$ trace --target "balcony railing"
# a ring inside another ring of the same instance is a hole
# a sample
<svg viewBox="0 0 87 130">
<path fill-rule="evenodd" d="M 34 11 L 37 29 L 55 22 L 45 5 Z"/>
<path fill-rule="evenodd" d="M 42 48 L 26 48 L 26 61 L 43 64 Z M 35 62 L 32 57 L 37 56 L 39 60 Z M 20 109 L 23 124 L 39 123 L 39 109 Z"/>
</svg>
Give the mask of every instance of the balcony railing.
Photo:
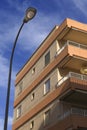
<svg viewBox="0 0 87 130">
<path fill-rule="evenodd" d="M 55 57 L 61 53 L 65 48 L 66 46 L 70 45 L 83 49 L 87 49 L 87 46 L 85 45 L 83 45 L 73 41 L 69 41 L 69 39 L 62 48 L 57 51 Z"/>
<path fill-rule="evenodd" d="M 87 49 L 87 45 L 84 45 L 76 42 L 70 41 L 68 39 L 67 44 L 78 47 L 78 48 Z"/>
<path fill-rule="evenodd" d="M 80 116 L 87 117 L 87 109 L 85 109 L 74 107 L 72 107 L 70 108 L 63 113 L 62 115 L 58 116 L 58 119 L 59 121 L 62 120 L 67 117 L 71 115 L 76 115 Z"/>
<path fill-rule="evenodd" d="M 80 74 L 72 72 L 69 72 L 68 75 L 67 75 L 58 81 L 60 82 L 57 83 L 57 87 L 58 87 L 64 82 L 71 77 L 75 77 L 74 78 L 87 81 L 87 76 L 85 75 Z"/>
</svg>

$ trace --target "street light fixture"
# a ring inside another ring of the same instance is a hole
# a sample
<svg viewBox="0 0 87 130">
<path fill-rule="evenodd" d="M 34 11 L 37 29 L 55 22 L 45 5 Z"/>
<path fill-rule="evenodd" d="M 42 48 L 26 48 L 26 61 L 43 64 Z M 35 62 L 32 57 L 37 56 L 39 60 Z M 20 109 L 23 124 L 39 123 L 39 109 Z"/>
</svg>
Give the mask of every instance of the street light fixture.
<svg viewBox="0 0 87 130">
<path fill-rule="evenodd" d="M 30 7 L 26 10 L 26 14 L 24 18 L 21 26 L 20 27 L 14 42 L 11 54 L 10 61 L 9 69 L 8 82 L 7 92 L 6 99 L 5 113 L 4 126 L 4 130 L 7 130 L 8 119 L 9 107 L 10 93 L 11 80 L 12 68 L 12 63 L 15 49 L 18 38 L 21 31 L 23 27 L 23 25 L 32 19 L 33 19 L 36 14 L 37 10 L 35 8 L 31 7 Z"/>
<path fill-rule="evenodd" d="M 23 22 L 26 23 L 30 20 L 33 19 L 36 14 L 36 9 L 31 7 L 26 10 L 26 14 L 24 18 Z"/>
</svg>

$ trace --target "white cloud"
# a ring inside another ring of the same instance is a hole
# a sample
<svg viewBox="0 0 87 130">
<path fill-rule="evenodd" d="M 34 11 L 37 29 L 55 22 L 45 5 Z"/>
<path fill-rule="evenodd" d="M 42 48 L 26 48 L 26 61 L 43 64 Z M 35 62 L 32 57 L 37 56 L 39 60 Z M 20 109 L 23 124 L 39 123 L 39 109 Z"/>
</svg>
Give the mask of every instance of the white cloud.
<svg viewBox="0 0 87 130">
<path fill-rule="evenodd" d="M 87 0 L 78 0 L 78 3 L 76 0 L 72 0 L 77 8 L 85 14 L 83 15 L 86 15 L 87 17 L 87 12 L 86 14 L 87 10 Z"/>
<path fill-rule="evenodd" d="M 29 0 L 20 1 L 16 0 L 15 1 L 11 0 L 7 0 L 8 3 L 10 7 L 15 9 L 21 12 L 23 12 L 23 10 L 27 8 L 28 5 L 31 5 L 31 1 Z M 21 2 L 21 3 L 20 4 L 20 2 Z"/>
<path fill-rule="evenodd" d="M 13 117 L 9 116 L 8 119 L 8 125 L 12 125 L 13 121 Z"/>
<path fill-rule="evenodd" d="M 58 21 L 56 15 L 53 16 L 53 14 L 48 17 L 47 15 L 42 13 L 43 12 L 38 12 L 35 18 L 31 21 L 25 25 L 24 26 L 20 34 L 19 38 L 16 45 L 20 47 L 16 48 L 24 51 L 28 50 L 27 51 L 36 49 L 46 37 L 53 27 L 55 26 L 57 20 L 59 23 L 60 19 L 60 16 L 58 16 Z M 9 13 L 8 17 L 6 13 L 6 12 L 2 10 L 3 16 L 7 21 L 1 22 L 0 23 L 1 24 L 0 29 L 0 60 L 0 74 L 2 75 L 0 79 L 0 86 L 6 86 L 7 84 L 8 73 L 9 63 L 9 59 L 6 59 L 4 56 L 4 54 L 8 54 L 7 55 L 11 53 L 11 49 L 12 47 L 20 25 L 17 21 L 17 17 L 19 17 L 18 15 L 13 17 L 13 15 Z M 13 75 L 12 76 L 12 80 L 16 79 L 15 78 L 16 72 L 12 70 Z M 21 51 L 18 52 L 21 54 Z M 20 22 L 21 24 L 21 19 Z M 54 20 L 53 18 L 54 16 Z M 10 20 L 10 24 L 9 22 Z"/>
<path fill-rule="evenodd" d="M 55 25 L 58 20 L 58 24 L 60 20 L 61 19 L 59 15 L 57 18 L 57 16 L 53 14 L 48 16 L 42 13 L 38 13 L 35 18 L 24 26 L 19 37 L 18 41 L 17 41 L 20 45 L 20 49 L 27 50 L 29 50 L 33 48 L 33 47 L 35 48 L 44 40 L 47 35 Z M 11 47 L 13 43 L 17 34 L 18 30 L 20 26 L 20 25 L 17 21 L 19 20 L 15 19 L 15 15 L 13 18 L 12 14 L 9 15 L 9 19 L 8 21 L 10 20 L 11 22 L 7 24 L 8 23 L 1 23 L 2 25 L 0 28 L 1 33 L 2 31 L 2 35 L 0 35 L 0 52 L 3 53 L 2 50 L 4 51 L 8 49 L 9 49 L 9 45 L 11 45 Z M 6 20 L 7 16 L 4 11 L 3 13 Z M 21 19 L 20 22 L 21 24 Z"/>
<path fill-rule="evenodd" d="M 0 57 L 0 75 L 1 73 L 0 80 L 0 86 L 6 86 L 8 74 L 8 63 L 7 59 L 5 59 L 1 54 Z"/>
<path fill-rule="evenodd" d="M 42 12 L 38 12 L 35 18 L 24 26 L 19 37 L 17 45 L 19 45 L 19 48 L 17 48 L 24 51 L 28 50 L 26 51 L 32 50 L 37 48 L 46 37 L 53 27 L 54 27 L 57 21 L 58 24 L 60 20 L 61 22 L 61 17 L 51 13 L 51 15 L 47 15 Z M 19 15 L 16 16 L 9 12 L 7 16 L 6 11 L 7 10 L 2 10 L 1 9 L 0 14 L 3 14 L 2 19 L 4 19 L 4 21 L 0 21 L 0 39 L 0 73 L 2 76 L 0 78 L 0 86 L 6 86 L 7 82 L 9 63 L 8 59 L 5 58 L 4 55 L 9 53 L 9 54 L 11 53 L 11 49 L 13 45 L 14 41 L 21 23 L 22 22 L 20 18 L 20 24 L 18 18 L 21 16 Z M 13 2 L 12 0 L 8 0 L 10 6 L 14 6 L 12 2 Z M 14 79 L 16 72 L 13 71 L 13 74 L 12 79 Z M 25 8 L 27 0 L 22 4 Z M 21 53 L 21 51 L 18 52 Z"/>
<path fill-rule="evenodd" d="M 1 117 L 0 119 L 0 130 L 3 130 L 3 125 L 4 121 Z"/>
<path fill-rule="evenodd" d="M 58 24 L 61 20 L 60 16 L 56 16 L 53 14 L 48 16 L 42 13 L 38 13 L 35 18 L 36 19 L 34 19 L 25 25 L 20 35 L 21 35 L 19 41 L 18 41 L 20 45 L 20 48 L 25 50 L 29 50 L 33 48 L 33 49 L 39 46 L 42 42 L 47 36 L 56 24 L 56 23 Z"/>
<path fill-rule="evenodd" d="M 16 28 L 14 27 L 13 29 L 8 26 L 6 30 L 7 31 L 4 31 L 0 37 L 0 52 L 5 51 L 3 50 L 8 49 L 10 44 L 13 44 L 13 40 L 14 36 L 12 36 L 16 34 L 15 33 Z M 14 32 L 12 34 L 12 29 Z"/>
<path fill-rule="evenodd" d="M 4 124 L 4 120 L 1 116 L 0 118 L 0 130 L 3 130 Z M 8 127 L 11 127 L 12 125 L 13 118 L 10 116 L 8 118 Z"/>
<path fill-rule="evenodd" d="M 28 50 L 27 51 L 36 49 L 46 37 L 53 27 L 55 26 L 57 20 L 58 23 L 60 20 L 60 16 L 57 17 L 56 14 L 52 14 L 48 16 L 42 12 L 38 12 L 35 18 L 24 26 L 19 37 L 18 41 L 17 46 L 19 45 L 20 46 L 16 49 L 19 49 L 24 51 Z M 7 16 L 6 10 L 2 10 L 1 9 L 0 14 L 4 14 L 2 15 L 2 19 L 4 19 L 4 21 L 0 19 L 0 51 L 0 75 L 1 73 L 0 80 L 0 86 L 4 87 L 7 86 L 8 75 L 9 61 L 10 60 L 3 56 L 7 55 L 7 58 L 9 54 L 10 55 L 13 44 L 19 28 L 20 27 L 21 19 L 20 20 L 20 24 L 18 18 L 21 17 L 21 16 L 17 14 L 17 17 L 15 13 L 14 15 L 10 12 L 9 11 Z M 12 70 L 13 75 L 12 76 L 12 80 L 16 79 L 15 78 L 16 72 Z M 12 0 L 8 0 L 10 6 L 13 6 Z M 23 3 L 23 5 L 25 8 L 27 1 Z M 21 53 L 21 51 L 18 52 Z M 23 12 L 23 9 L 22 10 Z"/>
<path fill-rule="evenodd" d="M 16 34 L 18 29 L 17 27 L 18 25 L 17 18 L 14 18 L 16 17 L 9 13 L 8 12 L 6 13 L 6 11 L 5 10 L 1 10 L 0 13 L 0 14 L 2 17 L 3 20 L 4 18 L 3 22 L 0 18 L 0 51 L 2 54 L 4 50 L 5 51 L 7 49 L 9 49 L 9 45 L 12 44 L 13 44 L 15 37 Z M 7 16 L 7 13 L 9 14 Z M 17 16 L 18 18 L 20 17 L 18 16 Z"/>
<path fill-rule="evenodd" d="M 8 68 L 9 68 L 8 64 L 8 60 L 4 57 L 1 55 L 0 56 L 0 76 L 1 74 L 0 79 L 0 85 L 1 87 L 5 87 L 7 83 L 8 77 Z M 14 80 L 15 74 L 16 72 L 13 71 L 12 76 L 12 82 Z"/>
</svg>

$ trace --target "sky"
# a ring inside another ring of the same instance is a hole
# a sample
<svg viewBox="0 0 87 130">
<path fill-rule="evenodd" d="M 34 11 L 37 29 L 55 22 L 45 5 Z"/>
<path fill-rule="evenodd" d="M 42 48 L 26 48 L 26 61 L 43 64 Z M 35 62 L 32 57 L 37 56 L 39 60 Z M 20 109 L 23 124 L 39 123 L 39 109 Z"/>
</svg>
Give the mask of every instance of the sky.
<svg viewBox="0 0 87 130">
<path fill-rule="evenodd" d="M 10 104 L 9 108 L 8 125 L 8 130 L 12 130 L 13 110 L 14 97 L 15 87 L 14 85 L 15 81 L 16 75 L 20 69 L 21 69 L 37 48 L 47 36 L 54 27 L 56 25 L 60 25 L 62 21 L 66 18 L 70 18 L 86 24 L 87 22 L 87 0 L 1 0 L 0 3 L 0 130 L 3 130 L 4 117 L 5 109 L 6 97 L 8 77 L 9 63 L 11 52 L 16 35 L 24 17 L 26 9 L 29 7 L 34 7 L 37 9 L 37 13 L 34 19 L 32 19 L 29 23 L 25 24 L 22 30 L 18 39 L 16 48 L 14 56 L 12 72 L 11 85 Z"/>
</svg>

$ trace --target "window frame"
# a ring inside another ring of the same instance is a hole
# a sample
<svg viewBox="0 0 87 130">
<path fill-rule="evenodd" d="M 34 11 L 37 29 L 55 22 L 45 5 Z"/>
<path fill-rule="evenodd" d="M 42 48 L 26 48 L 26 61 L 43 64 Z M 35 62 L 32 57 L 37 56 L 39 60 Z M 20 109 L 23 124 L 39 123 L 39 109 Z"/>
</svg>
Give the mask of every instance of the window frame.
<svg viewBox="0 0 87 130">
<path fill-rule="evenodd" d="M 44 95 L 46 95 L 50 90 L 50 78 L 47 80 L 46 81 L 44 84 Z"/>
<path fill-rule="evenodd" d="M 34 120 L 30 122 L 30 130 L 32 130 L 34 127 Z"/>
<path fill-rule="evenodd" d="M 19 83 L 18 88 L 18 95 L 22 92 L 23 88 L 23 81 Z"/>
<path fill-rule="evenodd" d="M 33 92 L 31 95 L 31 101 L 33 101 L 35 97 L 35 93 Z"/>
<path fill-rule="evenodd" d="M 49 108 L 46 112 L 45 110 L 44 117 L 44 126 L 48 125 L 50 121 L 49 122 L 50 118 L 50 110 Z"/>
<path fill-rule="evenodd" d="M 35 74 L 36 68 L 34 66 L 32 69 L 32 75 Z"/>
<path fill-rule="evenodd" d="M 21 115 L 21 110 L 22 106 L 20 106 L 22 105 L 18 106 L 16 113 L 16 118 L 19 118 Z"/>
<path fill-rule="evenodd" d="M 47 66 L 50 62 L 50 51 L 48 51 L 48 52 L 45 56 L 45 66 Z"/>
</svg>

